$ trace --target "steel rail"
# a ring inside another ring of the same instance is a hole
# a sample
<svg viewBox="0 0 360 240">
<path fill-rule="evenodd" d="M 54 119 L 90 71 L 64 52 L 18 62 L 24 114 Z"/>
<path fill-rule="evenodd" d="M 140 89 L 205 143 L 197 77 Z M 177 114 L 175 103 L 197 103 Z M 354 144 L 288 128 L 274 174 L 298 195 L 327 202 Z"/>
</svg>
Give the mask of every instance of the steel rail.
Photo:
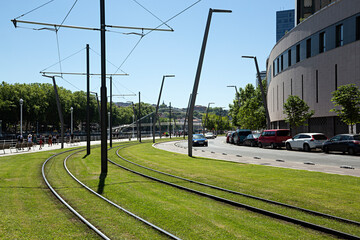
<svg viewBox="0 0 360 240">
<path fill-rule="evenodd" d="M 78 183 L 89 191 L 110 204 L 119 209 L 138 220 L 153 228 L 163 234 L 173 239 L 180 240 L 182 239 L 174 235 L 144 219 L 131 212 L 108 199 L 104 197 L 87 186 L 78 179 L 71 173 L 66 164 L 68 159 L 73 155 L 77 153 L 86 150 L 82 150 L 71 154 L 65 158 L 64 163 L 64 167 L 69 175 Z"/>
<path fill-rule="evenodd" d="M 262 209 L 230 200 L 203 192 L 172 183 L 135 171 L 112 161 L 109 158 L 108 161 L 116 166 L 128 171 L 139 175 L 152 180 L 187 191 L 193 193 L 221 202 L 234 206 L 243 208 L 248 210 L 254 212 L 267 216 L 292 223 L 311 229 L 319 231 L 325 233 L 330 234 L 334 236 L 346 239 L 353 239 L 360 240 L 360 237 L 343 232 L 322 226 L 290 217 L 280 214 Z"/>
<path fill-rule="evenodd" d="M 127 162 L 142 168 L 158 173 L 175 178 L 182 180 L 211 188 L 222 191 L 234 194 L 239 195 L 261 201 L 289 208 L 302 211 L 308 213 L 326 218 L 337 220 L 342 222 L 356 225 L 360 226 L 360 222 L 331 215 L 308 209 L 295 206 L 279 202 L 263 198 L 247 194 L 223 188 L 217 186 L 204 183 L 189 179 L 174 175 L 156 170 L 136 163 L 124 158 L 120 156 L 118 152 L 121 148 L 116 151 L 117 156 L 123 160 Z"/>
<path fill-rule="evenodd" d="M 59 153 L 58 153 L 50 157 L 43 163 L 42 168 L 42 175 L 45 182 L 48 187 L 51 191 L 67 208 L 74 214 L 83 222 L 90 228 L 94 231 L 101 237 L 104 239 L 110 240 L 109 239 L 111 238 L 108 237 L 98 229 L 94 226 L 88 221 L 80 214 L 73 208 L 56 192 L 47 179 L 45 175 L 45 166 L 48 161 L 57 156 L 62 154 L 76 150 L 78 149 L 73 149 L 71 150 L 66 151 Z"/>
</svg>

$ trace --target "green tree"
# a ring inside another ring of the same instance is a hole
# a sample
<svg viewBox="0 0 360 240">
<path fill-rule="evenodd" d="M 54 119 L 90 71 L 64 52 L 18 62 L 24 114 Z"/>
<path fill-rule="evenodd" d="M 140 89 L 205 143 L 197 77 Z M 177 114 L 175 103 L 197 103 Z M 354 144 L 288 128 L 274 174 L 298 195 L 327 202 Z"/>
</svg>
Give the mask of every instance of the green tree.
<svg viewBox="0 0 360 240">
<path fill-rule="evenodd" d="M 329 110 L 332 112 L 336 112 L 337 114 L 344 123 L 351 126 L 351 134 L 353 131 L 353 125 L 360 122 L 360 109 L 359 105 L 360 101 L 360 91 L 358 87 L 354 84 L 349 84 L 347 85 L 340 86 L 337 90 L 332 93 L 333 98 L 330 100 L 334 103 L 335 107 L 342 107 L 340 108 L 336 108 Z"/>
<path fill-rule="evenodd" d="M 290 95 L 287 100 L 284 104 L 284 110 L 283 112 L 286 116 L 285 121 L 289 123 L 290 124 L 290 128 L 294 127 L 296 128 L 302 125 L 307 125 L 306 122 L 314 113 L 314 109 L 309 112 L 309 107 L 306 103 L 306 102 L 301 99 L 297 96 Z"/>
</svg>

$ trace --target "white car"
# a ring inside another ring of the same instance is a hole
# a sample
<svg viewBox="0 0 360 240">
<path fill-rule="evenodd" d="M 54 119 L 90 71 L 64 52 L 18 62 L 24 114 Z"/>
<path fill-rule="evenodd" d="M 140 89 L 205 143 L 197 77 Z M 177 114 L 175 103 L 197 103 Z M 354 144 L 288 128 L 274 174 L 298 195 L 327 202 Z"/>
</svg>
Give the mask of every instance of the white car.
<svg viewBox="0 0 360 240">
<path fill-rule="evenodd" d="M 311 151 L 311 149 L 322 148 L 322 144 L 329 139 L 323 134 L 321 133 L 302 133 L 295 135 L 293 138 L 289 139 L 285 142 L 285 146 L 287 150 L 298 149 L 306 151 Z"/>
<path fill-rule="evenodd" d="M 205 138 L 210 139 L 214 139 L 215 137 L 215 136 L 212 132 L 209 132 L 205 133 Z"/>
</svg>

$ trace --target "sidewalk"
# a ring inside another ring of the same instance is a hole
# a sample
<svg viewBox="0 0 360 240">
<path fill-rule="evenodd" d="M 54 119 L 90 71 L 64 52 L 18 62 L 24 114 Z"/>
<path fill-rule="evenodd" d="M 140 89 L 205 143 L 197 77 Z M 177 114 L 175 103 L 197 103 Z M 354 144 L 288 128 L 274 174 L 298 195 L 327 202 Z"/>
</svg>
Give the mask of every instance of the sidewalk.
<svg viewBox="0 0 360 240">
<path fill-rule="evenodd" d="M 254 157 L 254 158 L 239 156 L 241 155 L 236 155 L 226 154 L 218 152 L 211 152 L 206 149 L 206 147 L 193 147 L 193 156 L 197 157 L 201 157 L 214 159 L 235 162 L 247 164 L 254 164 L 274 167 L 278 167 L 302 170 L 312 171 L 351 176 L 360 177 L 360 169 L 350 169 L 337 167 L 333 166 L 319 165 L 304 164 L 303 162 L 286 162 L 282 160 L 277 160 L 261 158 Z M 159 149 L 171 152 L 174 152 L 187 155 L 188 153 L 188 148 L 182 147 L 178 145 L 179 141 L 156 143 L 152 146 Z"/>
<path fill-rule="evenodd" d="M 44 146 L 40 150 L 38 145 L 33 146 L 29 151 L 28 148 L 24 148 L 24 150 L 18 150 L 15 148 L 9 149 L 5 149 L 5 155 L 3 150 L 0 150 L 0 157 L 22 154 L 33 153 L 43 151 L 48 151 L 52 150 L 61 149 L 61 143 L 57 143 L 59 144 L 52 144 L 52 146 L 47 145 L 49 144 L 44 144 Z M 85 146 L 87 145 L 87 141 L 81 141 L 83 142 L 71 143 L 64 143 L 64 149 L 69 148 Z M 119 142 L 129 141 L 128 137 L 127 139 L 113 139 L 113 145 Z M 96 141 L 91 141 L 91 145 L 97 145 L 101 144 L 101 143 L 100 139 Z M 136 141 L 136 138 L 132 138 L 131 141 Z M 108 142 L 109 144 L 109 139 Z"/>
</svg>

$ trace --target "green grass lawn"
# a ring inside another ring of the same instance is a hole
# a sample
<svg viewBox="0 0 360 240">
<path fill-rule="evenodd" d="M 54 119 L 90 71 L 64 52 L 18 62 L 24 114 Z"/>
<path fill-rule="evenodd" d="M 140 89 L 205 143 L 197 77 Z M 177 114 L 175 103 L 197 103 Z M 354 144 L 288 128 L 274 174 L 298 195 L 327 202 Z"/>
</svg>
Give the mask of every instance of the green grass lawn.
<svg viewBox="0 0 360 240">
<path fill-rule="evenodd" d="M 332 237 L 291 224 L 273 219 L 177 189 L 141 177 L 110 164 L 108 174 L 102 187 L 99 180 L 100 172 L 100 148 L 92 149 L 92 154 L 84 159 L 85 151 L 76 154 L 68 160 L 68 166 L 74 175 L 96 191 L 101 191 L 104 196 L 136 214 L 183 239 L 331 239 Z M 243 192 L 348 218 L 359 221 L 359 182 L 359 178 L 278 168 L 232 163 L 199 158 L 190 158 L 184 155 L 170 153 L 153 148 L 150 143 L 135 145 L 123 143 L 130 146 L 119 151 L 128 159 L 155 169 Z M 0 207 L 2 215 L 0 219 L 0 239 L 98 239 L 97 235 L 90 230 L 61 204 L 46 187 L 41 175 L 41 166 L 46 159 L 57 151 L 46 152 L 0 157 Z M 112 239 L 165 239 L 163 235 L 92 195 L 69 177 L 63 168 L 63 155 L 51 159 L 46 168 L 46 173 L 51 183 L 62 196 L 79 212 Z M 109 158 L 117 162 L 122 163 L 117 157 L 114 149 L 109 152 Z"/>
</svg>

